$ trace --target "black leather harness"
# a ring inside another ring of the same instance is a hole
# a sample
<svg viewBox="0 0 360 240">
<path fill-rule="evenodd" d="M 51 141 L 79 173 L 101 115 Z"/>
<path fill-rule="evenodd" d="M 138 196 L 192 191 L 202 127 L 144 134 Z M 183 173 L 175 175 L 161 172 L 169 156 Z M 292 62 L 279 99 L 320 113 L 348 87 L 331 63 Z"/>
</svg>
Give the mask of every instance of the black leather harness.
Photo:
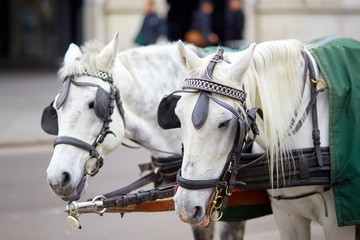
<svg viewBox="0 0 360 240">
<path fill-rule="evenodd" d="M 196 130 L 200 129 L 206 121 L 208 114 L 208 107 L 209 99 L 213 100 L 216 103 L 233 113 L 238 119 L 237 132 L 234 144 L 223 169 L 222 172 L 218 178 L 205 180 L 192 180 L 182 177 L 180 169 L 177 175 L 177 183 L 183 188 L 194 190 L 210 188 L 215 188 L 214 193 L 207 210 L 208 213 L 213 220 L 217 220 L 221 218 L 222 214 L 226 207 L 228 199 L 232 192 L 236 184 L 236 178 L 238 171 L 238 166 L 240 163 L 240 156 L 245 145 L 247 135 L 249 130 L 252 130 L 255 136 L 258 132 L 255 120 L 256 111 L 247 111 L 247 115 L 246 117 L 238 110 L 212 96 L 212 92 L 218 93 L 225 96 L 238 100 L 243 108 L 246 109 L 245 103 L 246 95 L 244 91 L 213 82 L 212 77 L 214 69 L 217 63 L 223 60 L 223 50 L 221 47 L 215 56 L 211 60 L 206 69 L 205 73 L 201 79 L 186 79 L 182 90 L 192 89 L 199 90 L 200 94 L 194 108 L 192 115 L 192 121 Z M 219 212 L 220 216 L 216 219 L 212 216 L 215 211 Z M 249 125 L 247 125 L 246 119 L 247 120 Z"/>
<path fill-rule="evenodd" d="M 68 144 L 85 150 L 89 152 L 89 158 L 86 160 L 84 173 L 93 176 L 99 171 L 103 164 L 103 159 L 97 150 L 96 147 L 104 141 L 105 137 L 109 134 L 116 135 L 109 129 L 109 125 L 112 120 L 111 117 L 114 111 L 115 103 L 119 111 L 125 126 L 125 120 L 124 111 L 120 97 L 119 89 L 115 86 L 112 78 L 109 74 L 102 71 L 98 71 L 93 75 L 89 74 L 86 70 L 81 74 L 71 75 L 65 78 L 63 86 L 60 91 L 59 96 L 55 104 L 58 110 L 64 103 L 67 98 L 71 84 L 81 87 L 94 87 L 98 89 L 96 93 L 94 104 L 94 108 L 96 116 L 103 121 L 103 125 L 93 143 L 91 144 L 76 138 L 68 136 L 60 136 L 55 139 L 54 143 L 54 147 L 60 144 Z M 44 110 L 41 121 L 41 125 L 44 131 L 50 134 L 57 135 L 58 133 L 58 122 L 56 109 L 53 106 L 53 102 Z M 102 87 L 96 84 L 88 82 L 79 82 L 74 79 L 81 76 L 88 76 L 100 79 L 105 82 L 109 83 L 110 87 L 110 92 L 106 92 Z M 96 159 L 96 167 L 90 171 L 86 169 L 90 159 Z"/>
</svg>

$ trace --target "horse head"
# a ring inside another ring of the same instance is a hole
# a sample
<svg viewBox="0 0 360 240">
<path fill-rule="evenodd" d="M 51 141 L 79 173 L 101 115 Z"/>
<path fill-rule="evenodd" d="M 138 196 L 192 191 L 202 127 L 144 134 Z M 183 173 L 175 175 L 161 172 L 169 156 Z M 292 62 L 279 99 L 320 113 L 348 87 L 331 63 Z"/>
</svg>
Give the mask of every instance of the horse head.
<svg viewBox="0 0 360 240">
<path fill-rule="evenodd" d="M 70 44 L 69 48 L 65 55 L 63 65 L 59 72 L 59 76 L 64 81 L 62 89 L 50 106 L 44 110 L 42 121 L 43 129 L 48 133 L 57 135 L 54 145 L 54 151 L 47 172 L 48 183 L 55 194 L 64 200 L 70 201 L 79 199 L 86 187 L 86 183 L 89 175 L 94 175 L 102 165 L 102 157 L 117 147 L 125 136 L 125 128 L 124 115 L 118 89 L 115 85 L 110 74 L 116 57 L 118 46 L 118 35 L 116 34 L 112 41 L 102 49 L 97 49 L 89 47 L 83 51 L 75 44 Z"/>
<path fill-rule="evenodd" d="M 213 217 L 211 211 L 215 191 L 219 182 L 223 182 L 222 178 L 227 170 L 224 168 L 231 168 L 229 155 L 237 146 L 234 142 L 242 141 L 247 123 L 245 104 L 245 94 L 242 90 L 240 79 L 244 76 L 251 62 L 255 44 L 251 45 L 248 49 L 237 53 L 230 58 L 226 52 L 223 56 L 215 56 L 211 55 L 201 59 L 186 48 L 180 41 L 179 50 L 184 63 L 190 74 L 189 78 L 185 80 L 184 90 L 191 88 L 191 92 L 183 93 L 178 101 L 174 111 L 180 122 L 183 144 L 183 161 L 181 172 L 178 176 L 179 187 L 174 198 L 176 211 L 182 220 L 194 225 L 207 226 Z"/>
</svg>

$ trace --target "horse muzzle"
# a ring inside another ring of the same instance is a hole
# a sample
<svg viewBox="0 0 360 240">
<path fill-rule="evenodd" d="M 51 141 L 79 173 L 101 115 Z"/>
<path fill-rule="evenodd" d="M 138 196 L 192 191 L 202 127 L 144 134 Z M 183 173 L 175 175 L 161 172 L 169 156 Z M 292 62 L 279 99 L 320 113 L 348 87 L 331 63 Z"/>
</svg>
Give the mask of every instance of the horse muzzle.
<svg viewBox="0 0 360 240">
<path fill-rule="evenodd" d="M 207 212 L 207 204 L 209 197 L 207 196 L 211 195 L 207 190 L 203 190 L 203 194 L 199 194 L 199 191 L 193 191 L 184 189 L 179 187 L 174 198 L 175 206 L 175 210 L 181 220 L 192 225 L 206 227 L 211 223 L 210 218 Z M 204 199 L 203 196 L 206 196 Z"/>
<path fill-rule="evenodd" d="M 67 201 L 74 201 L 79 200 L 84 191 L 86 185 L 87 179 L 86 175 L 83 176 L 78 184 L 74 186 L 75 185 L 71 184 L 69 175 L 63 172 L 62 176 L 59 181 L 55 181 L 57 182 L 51 181 L 48 177 L 48 183 L 54 194 L 61 198 L 62 200 Z"/>
</svg>

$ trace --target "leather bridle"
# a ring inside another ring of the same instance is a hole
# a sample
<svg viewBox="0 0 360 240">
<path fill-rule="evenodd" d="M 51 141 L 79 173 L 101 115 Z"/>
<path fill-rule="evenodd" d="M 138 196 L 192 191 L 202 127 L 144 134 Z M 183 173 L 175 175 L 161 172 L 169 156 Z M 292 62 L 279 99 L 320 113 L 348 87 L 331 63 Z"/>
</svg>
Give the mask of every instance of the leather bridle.
<svg viewBox="0 0 360 240">
<path fill-rule="evenodd" d="M 96 175 L 103 164 L 103 159 L 97 150 L 97 146 L 103 142 L 108 134 L 116 135 L 109 129 L 109 125 L 112 120 L 111 116 L 114 110 L 115 102 L 125 125 L 125 120 L 124 111 L 120 97 L 120 93 L 118 88 L 114 85 L 113 78 L 109 74 L 102 71 L 97 71 L 94 75 L 90 75 L 86 70 L 81 74 L 67 76 L 64 80 L 64 86 L 68 85 L 66 90 L 64 88 L 60 91 L 67 91 L 72 83 L 76 86 L 83 86 L 94 87 L 102 89 L 101 86 L 93 83 L 85 82 L 79 82 L 75 81 L 75 77 L 88 76 L 100 79 L 110 85 L 110 91 L 108 95 L 108 106 L 101 106 L 107 111 L 105 114 L 106 117 L 101 117 L 97 115 L 103 122 L 102 127 L 97 136 L 92 144 L 86 142 L 76 138 L 68 136 L 60 136 L 56 138 L 54 143 L 54 147 L 60 144 L 65 144 L 74 146 L 80 148 L 89 152 L 89 156 L 85 163 L 84 168 L 84 175 L 88 175 L 92 176 Z M 62 99 L 58 99 L 55 106 L 59 109 L 66 99 L 68 93 L 67 92 L 63 94 Z M 96 166 L 93 170 L 89 171 L 87 170 L 87 166 L 90 162 L 91 158 L 96 160 Z"/>
<path fill-rule="evenodd" d="M 246 93 L 241 90 L 232 88 L 212 81 L 212 75 L 215 65 L 219 62 L 223 60 L 223 49 L 220 48 L 215 56 L 211 60 L 203 77 L 199 79 L 197 78 L 186 79 L 182 90 L 194 89 L 200 92 L 199 99 L 195 106 L 193 113 L 193 123 L 195 128 L 199 130 L 206 120 L 201 120 L 202 117 L 194 117 L 194 113 L 197 105 L 203 111 L 208 111 L 204 107 L 208 108 L 208 103 L 204 104 L 200 101 L 206 102 L 209 99 L 228 110 L 236 116 L 238 120 L 237 132 L 234 144 L 225 164 L 221 174 L 218 178 L 205 180 L 193 180 L 187 179 L 181 176 L 181 171 L 180 169 L 177 175 L 177 184 L 183 188 L 191 190 L 197 190 L 211 188 L 215 189 L 209 201 L 208 207 L 206 211 L 210 218 L 212 220 L 216 221 L 220 219 L 226 207 L 228 199 L 232 192 L 238 182 L 236 182 L 237 171 L 240 164 L 240 156 L 246 144 L 246 137 L 251 129 L 254 134 L 254 137 L 259 134 L 255 120 L 257 109 L 247 109 L 245 118 L 242 112 L 238 110 L 226 103 L 212 96 L 212 92 L 232 98 L 239 101 L 242 107 L 246 109 L 245 100 L 246 98 Z M 215 211 L 219 212 L 219 216 L 217 218 L 213 217 Z M 194 124 L 194 118 L 201 119 Z"/>
</svg>

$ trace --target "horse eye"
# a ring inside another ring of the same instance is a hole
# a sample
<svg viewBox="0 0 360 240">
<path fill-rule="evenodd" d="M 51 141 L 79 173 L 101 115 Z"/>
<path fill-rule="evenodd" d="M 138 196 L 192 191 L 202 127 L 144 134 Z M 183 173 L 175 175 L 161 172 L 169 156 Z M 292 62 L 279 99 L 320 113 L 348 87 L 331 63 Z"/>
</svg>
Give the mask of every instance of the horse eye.
<svg viewBox="0 0 360 240">
<path fill-rule="evenodd" d="M 219 128 L 223 128 L 229 125 L 229 124 L 231 120 L 231 119 L 224 121 L 219 124 L 218 127 Z"/>
<path fill-rule="evenodd" d="M 94 109 L 94 101 L 93 101 L 89 103 L 89 107 L 90 109 Z"/>
</svg>

